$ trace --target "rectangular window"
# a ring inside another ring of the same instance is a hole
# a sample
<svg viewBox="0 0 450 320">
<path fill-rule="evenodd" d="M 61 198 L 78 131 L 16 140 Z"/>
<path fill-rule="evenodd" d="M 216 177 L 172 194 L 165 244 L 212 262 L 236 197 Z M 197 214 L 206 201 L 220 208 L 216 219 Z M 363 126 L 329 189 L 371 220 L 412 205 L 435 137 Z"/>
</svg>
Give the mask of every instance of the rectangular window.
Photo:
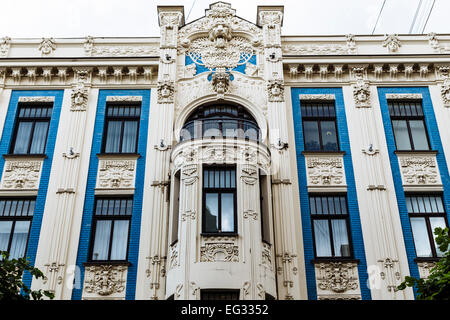
<svg viewBox="0 0 450 320">
<path fill-rule="evenodd" d="M 116 104 L 112 105 L 108 105 L 106 109 L 105 128 L 103 148 L 103 153 L 136 153 L 138 140 L 139 124 L 141 109 L 139 105 L 119 105 Z"/>
<path fill-rule="evenodd" d="M 225 290 L 215 290 L 209 289 L 207 290 L 201 290 L 201 300 L 239 300 L 239 290 L 233 290 L 229 289 Z"/>
<path fill-rule="evenodd" d="M 11 259 L 21 258 L 25 256 L 29 233 L 30 228 L 34 212 L 35 204 L 35 199 L 0 199 L 0 251 L 8 251 Z"/>
<path fill-rule="evenodd" d="M 313 102 L 305 101 L 301 101 L 301 110 L 303 127 L 305 151 L 339 151 L 337 132 L 336 115 L 334 101 L 311 101 Z"/>
<path fill-rule="evenodd" d="M 41 154 L 45 153 L 45 149 L 49 127 L 52 111 L 52 104 L 25 104 L 20 106 L 19 104 L 14 133 L 13 140 L 10 152 L 13 154 Z"/>
<path fill-rule="evenodd" d="M 172 215 L 171 240 L 171 244 L 174 244 L 178 239 L 178 232 L 179 216 L 179 212 L 180 190 L 180 171 L 179 171 L 175 174 L 174 178 L 173 187 L 171 198 L 172 208 Z"/>
<path fill-rule="evenodd" d="M 442 257 L 443 253 L 439 249 L 435 241 L 434 229 L 438 227 L 444 228 L 448 226 L 446 219 L 442 196 L 438 195 L 410 195 L 406 197 L 406 202 L 411 224 L 416 252 L 417 258 L 435 258 Z"/>
<path fill-rule="evenodd" d="M 132 198 L 98 198 L 96 201 L 95 211 L 93 219 L 93 235 L 91 245 L 91 261 L 123 261 L 127 260 L 127 256 L 130 225 L 131 221 L 133 202 Z"/>
<path fill-rule="evenodd" d="M 389 112 L 391 118 L 393 131 L 396 144 L 397 150 L 401 151 L 428 150 L 430 149 L 424 115 L 421 101 L 401 101 L 395 100 L 393 101 L 388 101 Z"/>
<path fill-rule="evenodd" d="M 348 224 L 348 214 L 346 196 L 342 195 L 329 195 L 325 196 L 309 196 L 310 207 L 313 230 L 315 253 L 317 258 L 348 258 L 352 256 L 350 244 L 350 238 Z"/>
<path fill-rule="evenodd" d="M 270 244 L 270 220 L 269 222 L 270 216 L 269 207 L 268 184 L 268 176 L 264 174 L 260 171 L 259 179 L 260 185 L 260 201 L 261 215 L 260 213 L 261 219 L 261 225 L 262 241 L 266 242 Z"/>
<path fill-rule="evenodd" d="M 203 233 L 237 233 L 236 214 L 236 171 L 234 167 L 205 167 L 203 171 Z"/>
</svg>

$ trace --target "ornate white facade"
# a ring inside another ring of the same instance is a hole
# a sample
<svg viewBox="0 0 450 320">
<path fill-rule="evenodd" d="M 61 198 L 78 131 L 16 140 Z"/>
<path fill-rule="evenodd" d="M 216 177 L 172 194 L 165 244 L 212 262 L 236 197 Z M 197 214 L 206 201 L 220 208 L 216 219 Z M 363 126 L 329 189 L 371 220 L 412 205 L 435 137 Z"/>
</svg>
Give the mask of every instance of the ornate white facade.
<svg viewBox="0 0 450 320">
<path fill-rule="evenodd" d="M 256 23 L 241 19 L 227 2 L 216 2 L 207 9 L 204 18 L 185 24 L 183 6 L 158 6 L 161 35 L 155 38 L 13 39 L 4 36 L 0 44 L 0 129 L 3 133 L 0 147 L 3 153 L 0 198 L 35 197 L 37 202 L 27 245 L 27 253 L 34 265 L 44 271 L 45 280 L 24 279 L 35 288 L 53 290 L 57 299 L 201 299 L 203 290 L 237 290 L 240 299 L 414 299 L 413 290 L 398 291 L 396 287 L 408 274 L 427 276 L 434 259 L 418 259 L 404 196 L 421 194 L 442 196 L 445 220 L 449 212 L 450 104 L 450 35 L 408 35 L 282 36 L 283 6 L 259 6 Z M 127 259 L 97 262 L 90 259 L 94 236 L 93 223 L 94 199 L 129 197 L 134 203 L 127 246 Z M 348 224 L 351 252 L 346 258 L 333 257 L 325 259 L 314 254 L 317 244 L 313 234 L 308 196 L 347 196 L 349 213 Z M 252 116 L 259 129 L 260 140 L 215 138 L 180 140 L 185 123 L 199 107 L 223 104 L 240 105 Z M 205 234 L 204 168 L 212 165 L 235 168 L 235 230 L 233 234 Z M 53 104 L 46 151 L 41 155 L 15 154 L 10 147 L 15 135 L 15 107 L 34 104 Z M 396 151 L 386 102 L 418 101 L 423 104 L 430 150 Z M 100 141 L 105 134 L 105 107 L 122 104 L 141 107 L 137 152 L 105 152 Z M 337 151 L 311 151 L 304 148 L 300 106 L 324 103 L 335 105 L 339 147 Z M 261 228 L 264 205 L 265 227 Z"/>
</svg>

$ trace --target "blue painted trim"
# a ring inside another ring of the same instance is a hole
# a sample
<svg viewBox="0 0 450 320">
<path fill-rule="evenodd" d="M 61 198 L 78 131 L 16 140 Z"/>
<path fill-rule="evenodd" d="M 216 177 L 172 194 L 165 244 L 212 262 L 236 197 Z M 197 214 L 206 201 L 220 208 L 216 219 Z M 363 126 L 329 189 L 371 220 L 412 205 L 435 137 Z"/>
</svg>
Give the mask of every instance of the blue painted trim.
<svg viewBox="0 0 450 320">
<path fill-rule="evenodd" d="M 138 152 L 140 156 L 137 161 L 135 185 L 135 191 L 133 199 L 133 207 L 130 231 L 128 251 L 128 260 L 131 264 L 128 268 L 126 294 L 126 300 L 133 300 L 135 295 L 139 248 L 142 205 L 146 158 L 148 125 L 150 102 L 150 90 L 99 90 L 98 102 L 90 160 L 81 228 L 77 259 L 77 269 L 80 274 L 76 279 L 80 279 L 80 283 L 73 289 L 72 296 L 72 300 L 80 300 L 82 295 L 82 286 L 84 278 L 84 262 L 88 261 L 92 222 L 95 202 L 95 189 L 98 165 L 98 159 L 97 154 L 101 152 L 106 106 L 106 96 L 142 96 L 141 114 L 139 131 Z"/>
<path fill-rule="evenodd" d="M 50 174 L 59 121 L 60 113 L 62 105 L 64 92 L 63 90 L 29 90 L 25 91 L 17 90 L 13 90 L 11 96 L 0 143 L 0 154 L 8 154 L 13 134 L 17 110 L 20 97 L 45 96 L 50 96 L 54 97 L 54 101 L 45 151 L 46 157 L 43 162 L 38 192 L 36 199 L 36 205 L 30 230 L 27 248 L 26 255 L 31 264 L 34 265 L 38 246 L 42 221 L 45 205 Z M 30 273 L 26 272 L 23 279 L 24 283 L 29 287 L 31 286 L 32 278 Z M 0 159 L 0 174 L 2 174 L 5 162 L 5 160 L 2 156 Z"/>
<path fill-rule="evenodd" d="M 392 93 L 396 94 L 399 93 L 422 94 L 422 103 L 425 121 L 430 141 L 431 149 L 438 151 L 436 158 L 444 190 L 443 195 L 444 204 L 447 215 L 447 220 L 450 220 L 450 184 L 449 173 L 438 128 L 428 87 L 379 87 L 378 92 L 383 122 L 386 138 L 394 184 L 397 199 L 400 218 L 409 266 L 411 276 L 418 278 L 420 277 L 417 264 L 414 260 L 416 255 L 411 226 L 407 210 L 405 195 L 402 183 L 401 174 L 397 156 L 394 152 L 396 148 L 394 136 L 387 103 L 386 94 Z"/>
<path fill-rule="evenodd" d="M 347 184 L 347 200 L 349 212 L 350 231 L 354 258 L 359 260 L 358 268 L 360 284 L 361 294 L 363 300 L 371 300 L 370 290 L 367 285 L 368 279 L 367 267 L 358 203 L 354 173 L 351 156 L 351 150 L 348 132 L 342 88 L 292 88 L 291 93 L 293 112 L 298 175 L 301 213 L 302 220 L 303 238 L 308 296 L 311 301 L 317 299 L 315 275 L 314 265 L 310 262 L 314 257 L 312 230 L 309 203 L 305 162 L 305 158 L 302 152 L 304 149 L 304 144 L 301 113 L 299 94 L 334 94 L 336 110 L 339 144 L 341 151 L 346 151 L 343 158 Z"/>
</svg>

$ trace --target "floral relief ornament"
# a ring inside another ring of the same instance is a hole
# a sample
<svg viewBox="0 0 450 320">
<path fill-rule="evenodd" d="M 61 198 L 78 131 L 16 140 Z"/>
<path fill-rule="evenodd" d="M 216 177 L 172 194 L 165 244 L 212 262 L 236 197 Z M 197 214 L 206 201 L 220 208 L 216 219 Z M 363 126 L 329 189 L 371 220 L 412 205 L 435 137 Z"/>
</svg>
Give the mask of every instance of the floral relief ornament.
<svg viewBox="0 0 450 320">
<path fill-rule="evenodd" d="M 4 176 L 2 180 L 2 187 L 8 189 L 37 189 L 39 182 L 39 175 L 41 168 L 41 161 L 7 161 L 5 167 L 5 172 Z"/>
<path fill-rule="evenodd" d="M 91 266 L 86 268 L 87 280 L 85 286 L 85 291 L 89 293 L 94 293 L 103 296 L 112 295 L 110 294 L 123 292 L 125 289 L 125 285 L 126 280 L 124 278 L 125 272 L 128 268 L 124 266 L 102 265 L 97 266 Z"/>
<path fill-rule="evenodd" d="M 332 291 L 336 293 L 342 293 L 348 290 L 354 290 L 358 288 L 358 278 L 354 274 L 355 265 L 350 263 L 344 263 L 339 262 L 335 263 L 330 263 L 328 264 L 322 263 L 318 266 L 319 272 L 318 277 L 317 275 L 318 287 L 322 290 L 328 290 Z"/>
<path fill-rule="evenodd" d="M 43 55 L 47 55 L 51 53 L 56 49 L 56 45 L 54 39 L 52 38 L 42 38 L 42 39 L 39 45 L 38 49 Z"/>
<path fill-rule="evenodd" d="M 383 43 L 383 47 L 387 47 L 390 53 L 397 52 L 400 47 L 401 47 L 401 43 L 398 37 L 398 35 L 394 34 L 390 34 L 392 35 L 385 35 L 385 37 Z"/>
</svg>

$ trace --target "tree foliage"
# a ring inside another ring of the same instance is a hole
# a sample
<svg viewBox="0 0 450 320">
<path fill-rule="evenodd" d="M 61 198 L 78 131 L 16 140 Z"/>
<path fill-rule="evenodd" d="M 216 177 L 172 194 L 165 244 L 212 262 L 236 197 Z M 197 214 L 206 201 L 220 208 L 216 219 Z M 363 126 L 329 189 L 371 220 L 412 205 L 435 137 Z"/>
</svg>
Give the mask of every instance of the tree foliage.
<svg viewBox="0 0 450 320">
<path fill-rule="evenodd" d="M 430 271 L 430 273 L 427 279 L 417 279 L 413 277 L 406 276 L 404 281 L 398 286 L 398 290 L 403 290 L 407 287 L 415 287 L 417 290 L 417 300 L 450 300 L 450 249 L 449 251 L 450 244 L 449 229 L 435 228 L 434 233 L 436 236 L 436 242 L 440 251 L 445 253 L 442 257 Z"/>
<path fill-rule="evenodd" d="M 26 286 L 22 279 L 24 271 L 28 272 L 37 279 L 44 278 L 44 274 L 39 269 L 32 266 L 26 258 L 9 259 L 9 253 L 5 251 L 0 251 L 1 256 L 0 265 L 0 300 L 42 300 L 44 296 L 53 299 L 55 295 L 49 291 L 36 290 L 32 290 Z"/>
</svg>

